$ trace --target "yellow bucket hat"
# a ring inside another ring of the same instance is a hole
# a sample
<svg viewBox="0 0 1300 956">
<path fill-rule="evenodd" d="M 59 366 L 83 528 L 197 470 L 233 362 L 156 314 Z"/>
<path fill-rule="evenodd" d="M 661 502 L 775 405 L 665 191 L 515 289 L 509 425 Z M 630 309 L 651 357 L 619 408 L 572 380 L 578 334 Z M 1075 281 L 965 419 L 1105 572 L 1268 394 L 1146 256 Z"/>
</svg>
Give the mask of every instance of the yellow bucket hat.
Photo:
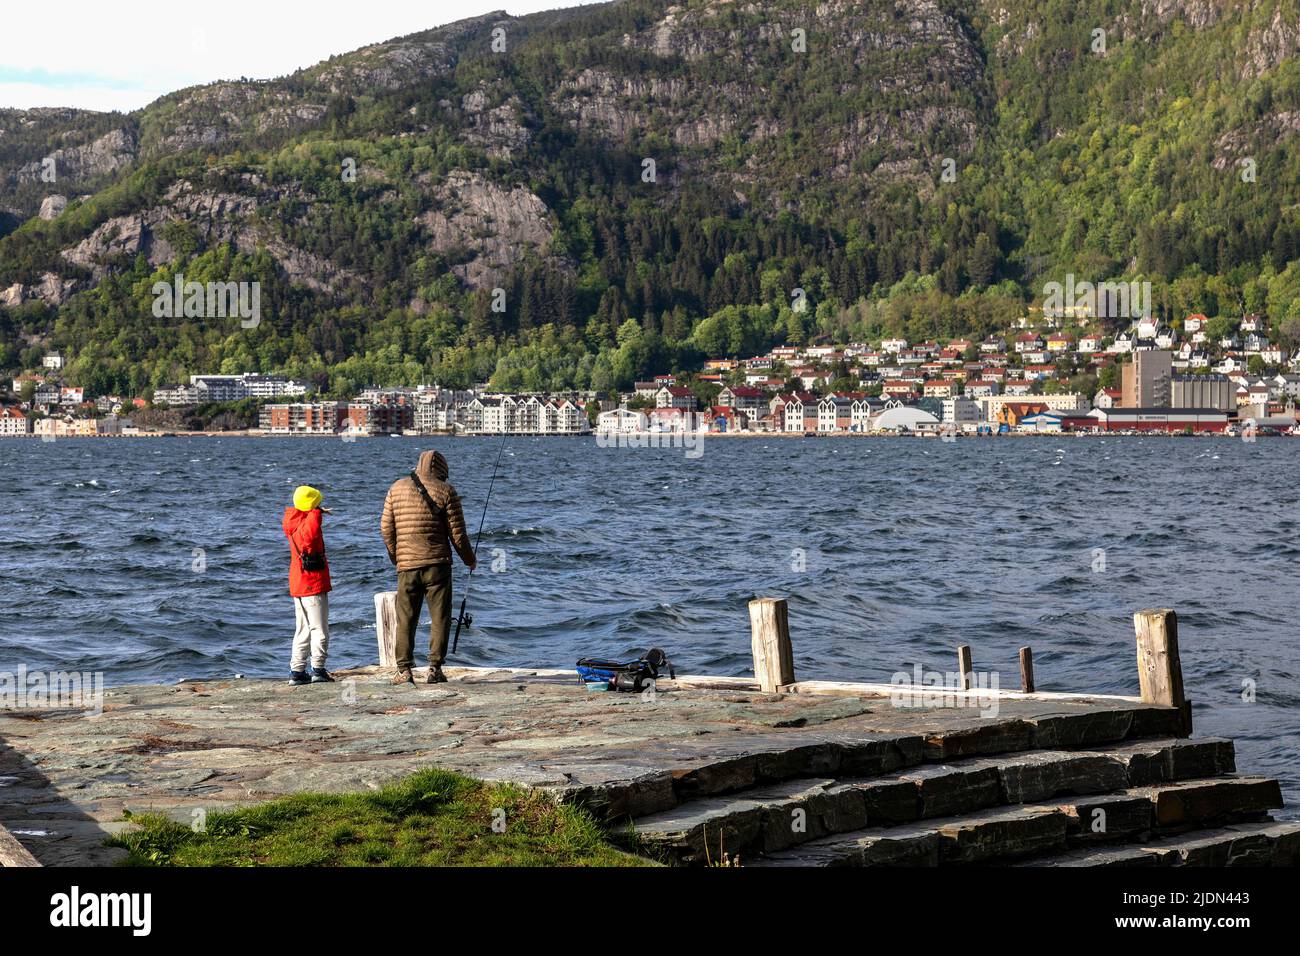
<svg viewBox="0 0 1300 956">
<path fill-rule="evenodd" d="M 320 491 L 310 486 L 303 485 L 296 488 L 293 497 L 293 504 L 296 509 L 304 512 L 308 512 L 318 507 L 323 499 Z"/>
</svg>

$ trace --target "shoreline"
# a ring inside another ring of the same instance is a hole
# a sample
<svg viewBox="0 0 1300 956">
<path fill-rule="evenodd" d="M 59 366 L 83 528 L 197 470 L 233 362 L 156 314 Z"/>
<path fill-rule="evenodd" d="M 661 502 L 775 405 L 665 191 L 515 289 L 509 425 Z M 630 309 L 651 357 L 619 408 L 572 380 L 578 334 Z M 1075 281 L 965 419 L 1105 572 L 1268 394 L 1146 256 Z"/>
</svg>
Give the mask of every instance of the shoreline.
<svg viewBox="0 0 1300 956">
<path fill-rule="evenodd" d="M 62 435 L 52 439 L 32 434 L 0 436 L 0 442 L 10 439 L 43 441 L 47 443 L 70 440 L 190 438 L 274 438 L 343 440 L 348 442 L 387 438 L 417 439 L 422 438 L 518 438 L 591 439 L 602 437 L 593 432 L 579 434 L 511 433 L 486 433 L 460 434 L 452 432 L 433 432 L 421 435 L 365 435 L 268 433 L 257 430 L 232 430 L 228 431 L 196 431 L 154 432 L 129 435 Z M 664 432 L 629 432 L 611 433 L 604 438 L 614 444 L 623 440 L 669 445 L 688 435 L 693 441 L 720 439 L 748 440 L 769 439 L 922 439 L 948 441 L 941 433 L 837 432 L 813 433 L 785 432 Z M 1207 431 L 1191 433 L 1152 430 L 1140 432 L 1125 431 L 1093 432 L 1013 432 L 981 435 L 959 434 L 951 437 L 951 441 L 1035 438 L 1114 438 L 1137 437 L 1180 438 L 1223 438 L 1240 441 L 1243 436 Z M 1300 435 L 1267 434 L 1255 438 L 1286 438 Z"/>
</svg>

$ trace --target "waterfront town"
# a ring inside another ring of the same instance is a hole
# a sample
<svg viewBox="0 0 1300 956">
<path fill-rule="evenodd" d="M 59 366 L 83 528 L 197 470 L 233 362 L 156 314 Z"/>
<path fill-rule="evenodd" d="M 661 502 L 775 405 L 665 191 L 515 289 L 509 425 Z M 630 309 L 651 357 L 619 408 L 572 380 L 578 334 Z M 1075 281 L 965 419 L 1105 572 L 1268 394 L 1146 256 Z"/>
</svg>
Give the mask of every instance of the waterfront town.
<svg viewBox="0 0 1300 956">
<path fill-rule="evenodd" d="M 352 396 L 325 399 L 305 383 L 268 373 L 194 374 L 187 383 L 156 388 L 147 398 L 87 394 L 83 388 L 62 382 L 63 358 L 46 354 L 41 367 L 13 378 L 11 401 L 0 408 L 0 437 L 142 436 L 169 432 L 167 427 L 148 423 L 151 412 L 254 402 L 256 417 L 240 430 L 251 434 L 352 436 L 458 434 L 572 435 L 650 432 L 823 435 L 852 434 L 970 435 L 1119 432 L 1297 434 L 1300 355 L 1270 340 L 1265 318 L 1248 314 L 1226 326 L 1195 313 L 1172 325 L 1144 316 L 1113 336 L 1095 332 L 1087 318 L 1041 317 L 980 341 L 910 342 L 897 336 L 870 343 L 777 346 L 761 356 L 708 359 L 700 370 L 657 374 L 619 393 L 510 394 L 492 390 L 489 382 L 466 390 L 427 385 L 369 387 Z"/>
</svg>

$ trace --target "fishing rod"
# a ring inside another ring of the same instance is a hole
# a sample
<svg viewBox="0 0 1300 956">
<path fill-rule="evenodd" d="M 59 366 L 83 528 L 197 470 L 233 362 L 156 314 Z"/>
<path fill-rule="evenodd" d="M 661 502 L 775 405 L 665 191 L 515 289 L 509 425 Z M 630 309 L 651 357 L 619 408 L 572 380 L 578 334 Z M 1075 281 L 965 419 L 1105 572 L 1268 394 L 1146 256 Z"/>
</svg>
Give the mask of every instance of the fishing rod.
<svg viewBox="0 0 1300 956">
<path fill-rule="evenodd" d="M 472 617 L 466 613 L 466 606 L 474 571 L 477 566 L 477 554 L 483 531 L 486 516 L 500 461 L 504 450 L 507 433 L 503 432 L 482 512 L 473 550 L 475 561 L 475 568 L 471 568 L 466 583 L 465 589 L 460 606 L 451 650 L 454 655 L 456 651 L 462 627 L 469 627 L 472 623 Z"/>
</svg>

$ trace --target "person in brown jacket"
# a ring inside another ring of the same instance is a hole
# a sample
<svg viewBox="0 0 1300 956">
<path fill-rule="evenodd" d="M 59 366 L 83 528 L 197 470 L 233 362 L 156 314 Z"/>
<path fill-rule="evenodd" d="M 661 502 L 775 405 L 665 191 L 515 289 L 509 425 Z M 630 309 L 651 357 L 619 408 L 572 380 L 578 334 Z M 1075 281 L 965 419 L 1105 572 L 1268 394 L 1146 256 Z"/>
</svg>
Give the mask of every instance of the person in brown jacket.
<svg viewBox="0 0 1300 956">
<path fill-rule="evenodd" d="M 446 681 L 441 668 L 447 652 L 452 612 L 452 561 L 450 544 L 469 569 L 477 565 L 457 492 L 447 481 L 449 470 L 445 457 L 437 451 L 424 451 L 414 472 L 392 484 L 385 499 L 381 523 L 382 535 L 391 561 L 397 568 L 395 659 L 397 668 L 393 683 L 412 683 L 414 640 L 422 602 L 427 601 L 432 617 L 427 684 Z"/>
</svg>

